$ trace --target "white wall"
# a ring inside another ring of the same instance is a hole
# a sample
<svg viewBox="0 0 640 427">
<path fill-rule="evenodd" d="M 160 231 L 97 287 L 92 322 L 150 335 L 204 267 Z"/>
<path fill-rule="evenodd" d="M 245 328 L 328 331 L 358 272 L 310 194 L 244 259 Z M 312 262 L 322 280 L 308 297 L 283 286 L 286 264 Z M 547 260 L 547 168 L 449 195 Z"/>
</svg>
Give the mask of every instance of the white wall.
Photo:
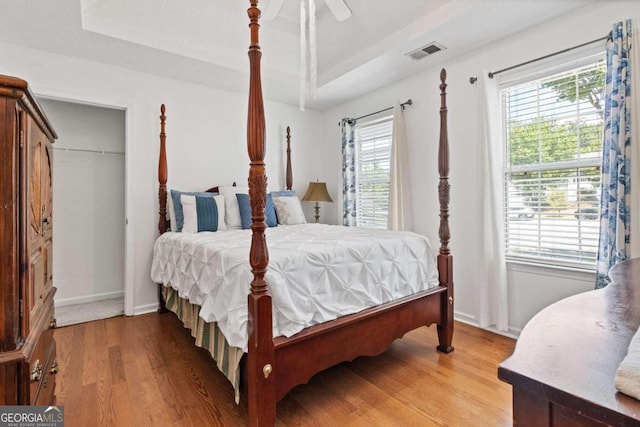
<svg viewBox="0 0 640 427">
<path fill-rule="evenodd" d="M 2 58 L 0 73 L 20 77 L 28 81 L 36 95 L 126 109 L 126 172 L 127 190 L 125 211 L 128 219 L 126 257 L 128 264 L 125 273 L 133 288 L 132 298 L 125 301 L 125 313 L 130 314 L 152 311 L 157 307 L 156 288 L 149 278 L 153 243 L 157 235 L 157 181 L 159 114 L 160 103 L 167 105 L 167 149 L 169 168 L 169 186 L 186 190 L 197 190 L 233 182 L 246 183 L 249 162 L 246 147 L 247 95 L 198 86 L 152 75 L 7 44 L 0 43 Z M 322 142 L 322 114 L 313 111 L 299 112 L 296 107 L 267 101 L 265 105 L 267 129 L 266 137 L 268 146 L 266 158 L 270 188 L 282 188 L 284 184 L 284 129 L 288 124 L 292 129 L 292 147 L 294 159 L 294 187 L 300 194 L 305 191 L 307 183 L 318 175 L 314 160 L 318 154 L 311 148 Z"/>
<path fill-rule="evenodd" d="M 56 307 L 123 296 L 124 288 L 125 196 L 125 112 L 120 110 L 42 99 L 40 101 L 50 120 L 55 123 L 58 140 L 54 145 L 53 180 L 53 195 L 55 227 L 53 233 L 53 266 L 57 291 L 55 298 Z"/>
<path fill-rule="evenodd" d="M 484 70 L 497 70 L 608 35 L 614 21 L 640 16 L 640 2 L 622 2 L 597 2 L 590 6 L 547 24 L 494 43 L 474 53 L 443 64 L 436 64 L 429 70 L 343 104 L 328 111 L 325 118 L 326 140 L 335 142 L 325 150 L 323 160 L 325 176 L 334 178 L 327 178 L 329 190 L 338 197 L 341 186 L 341 163 L 340 132 L 336 124 L 341 117 L 355 117 L 393 105 L 395 101 L 413 100 L 414 104 L 405 111 L 405 122 L 411 159 L 412 195 L 412 207 L 415 231 L 427 235 L 436 248 L 438 219 L 437 180 L 437 154 L 439 119 L 439 75 L 441 67 L 446 67 L 448 76 L 449 139 L 451 154 L 451 207 L 452 251 L 455 261 L 454 268 L 456 307 L 456 318 L 475 324 L 479 312 L 477 290 L 484 277 L 478 276 L 481 235 L 477 220 L 482 195 L 479 190 L 479 97 L 477 86 L 469 84 L 469 77 L 478 75 Z M 508 271 L 510 316 L 509 321 L 512 333 L 517 333 L 535 313 L 547 305 L 572 294 L 593 289 L 595 279 L 593 273 L 570 272 L 554 269 L 510 264 Z M 325 219 L 328 215 L 335 223 L 339 222 L 341 202 L 325 206 Z"/>
</svg>

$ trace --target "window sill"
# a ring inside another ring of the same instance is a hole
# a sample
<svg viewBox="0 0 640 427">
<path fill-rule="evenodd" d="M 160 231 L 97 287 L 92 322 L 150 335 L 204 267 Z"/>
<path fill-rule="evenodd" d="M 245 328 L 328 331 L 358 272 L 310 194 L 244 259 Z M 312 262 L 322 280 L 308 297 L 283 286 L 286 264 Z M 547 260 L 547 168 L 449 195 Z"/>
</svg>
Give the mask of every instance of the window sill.
<svg viewBox="0 0 640 427">
<path fill-rule="evenodd" d="M 516 259 L 507 259 L 506 263 L 507 267 L 507 271 L 511 271 L 548 276 L 582 280 L 595 280 L 596 274 L 594 269 L 539 263 L 532 261 L 528 261 Z"/>
</svg>

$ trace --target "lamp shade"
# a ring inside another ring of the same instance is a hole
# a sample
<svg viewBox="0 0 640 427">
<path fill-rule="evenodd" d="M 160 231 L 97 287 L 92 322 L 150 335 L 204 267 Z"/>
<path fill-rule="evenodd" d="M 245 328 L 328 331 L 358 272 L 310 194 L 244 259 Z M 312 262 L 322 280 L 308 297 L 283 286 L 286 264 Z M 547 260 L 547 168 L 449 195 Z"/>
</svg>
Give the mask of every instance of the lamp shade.
<svg viewBox="0 0 640 427">
<path fill-rule="evenodd" d="M 328 192 L 325 182 L 310 182 L 307 191 L 301 201 L 324 202 L 333 202 Z"/>
</svg>

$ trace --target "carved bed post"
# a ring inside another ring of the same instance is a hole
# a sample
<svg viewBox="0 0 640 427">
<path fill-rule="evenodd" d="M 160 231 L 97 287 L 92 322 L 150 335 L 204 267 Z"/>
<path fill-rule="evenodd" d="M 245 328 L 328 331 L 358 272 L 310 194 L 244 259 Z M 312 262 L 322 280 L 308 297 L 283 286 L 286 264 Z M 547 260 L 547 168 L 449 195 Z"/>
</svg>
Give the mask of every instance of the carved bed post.
<svg viewBox="0 0 640 427">
<path fill-rule="evenodd" d="M 439 237 L 441 244 L 437 260 L 440 285 L 447 287 L 447 291 L 442 293 L 441 308 L 442 317 L 437 327 L 439 340 L 438 350 L 447 353 L 453 350 L 452 344 L 453 326 L 453 260 L 448 245 L 450 240 L 449 215 L 450 188 L 449 179 L 449 153 L 448 140 L 447 117 L 448 112 L 446 100 L 446 71 L 443 67 L 440 74 L 441 81 L 440 88 L 441 103 L 440 114 L 440 132 L 438 162 L 438 166 L 440 178 L 438 187 L 440 208 L 440 216 Z"/>
<path fill-rule="evenodd" d="M 287 125 L 286 132 L 287 147 L 286 151 L 287 155 L 286 172 L 286 190 L 292 190 L 292 180 L 293 182 L 292 174 L 291 159 L 291 155 L 290 140 L 291 142 L 290 127 Z"/>
<path fill-rule="evenodd" d="M 159 234 L 163 234 L 167 229 L 167 220 L 166 218 L 167 212 L 166 208 L 167 204 L 167 191 L 166 186 L 168 175 L 167 169 L 166 146 L 165 122 L 166 118 L 165 113 L 165 105 L 162 103 L 160 110 L 161 110 L 160 121 L 161 126 L 160 137 L 160 147 L 158 171 L 159 191 L 158 195 L 159 199 L 159 219 L 158 228 Z"/>
<path fill-rule="evenodd" d="M 166 145 L 165 122 L 166 118 L 165 113 L 165 106 L 163 103 L 160 109 L 161 113 L 160 118 L 161 129 L 160 134 L 160 148 L 158 170 L 159 192 L 158 190 L 159 204 L 159 216 L 158 229 L 160 235 L 166 232 L 168 227 L 167 214 L 167 190 L 166 186 L 168 175 L 166 152 Z M 158 300 L 159 304 L 158 313 L 167 313 L 166 304 L 162 295 L 162 284 L 158 284 Z"/>
<path fill-rule="evenodd" d="M 268 254 L 265 233 L 266 226 L 265 221 L 266 192 L 267 180 L 264 161 L 265 153 L 265 123 L 260 70 L 261 51 L 259 44 L 259 25 L 260 11 L 257 6 L 259 0 L 250 0 L 251 6 L 248 10 L 251 33 L 251 44 L 249 48 L 250 76 L 247 134 L 247 147 L 251 162 L 248 182 L 252 216 L 252 240 L 249 258 L 254 277 L 248 297 L 248 343 L 247 366 L 249 422 L 251 426 L 275 426 L 275 411 L 276 407 L 274 373 L 274 348 L 272 326 L 272 311 L 271 298 L 264 278 L 268 264 Z"/>
</svg>

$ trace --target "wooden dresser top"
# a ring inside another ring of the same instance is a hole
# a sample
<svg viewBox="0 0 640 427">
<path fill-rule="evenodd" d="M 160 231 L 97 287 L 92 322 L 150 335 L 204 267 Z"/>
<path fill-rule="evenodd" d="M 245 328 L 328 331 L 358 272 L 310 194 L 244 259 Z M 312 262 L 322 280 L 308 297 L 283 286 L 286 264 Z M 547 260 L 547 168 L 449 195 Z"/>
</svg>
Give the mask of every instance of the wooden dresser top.
<svg viewBox="0 0 640 427">
<path fill-rule="evenodd" d="M 606 288 L 587 292 L 564 299 L 542 310 L 526 325 L 517 342 L 513 355 L 500 365 L 498 371 L 500 379 L 523 389 L 542 388 L 549 401 L 555 402 L 596 419 L 610 420 L 614 426 L 634 420 L 640 421 L 640 401 L 618 392 L 614 384 L 617 368 L 627 353 L 629 343 L 640 324 L 640 259 L 633 259 L 615 266 L 609 274 L 613 281 Z"/>
</svg>

